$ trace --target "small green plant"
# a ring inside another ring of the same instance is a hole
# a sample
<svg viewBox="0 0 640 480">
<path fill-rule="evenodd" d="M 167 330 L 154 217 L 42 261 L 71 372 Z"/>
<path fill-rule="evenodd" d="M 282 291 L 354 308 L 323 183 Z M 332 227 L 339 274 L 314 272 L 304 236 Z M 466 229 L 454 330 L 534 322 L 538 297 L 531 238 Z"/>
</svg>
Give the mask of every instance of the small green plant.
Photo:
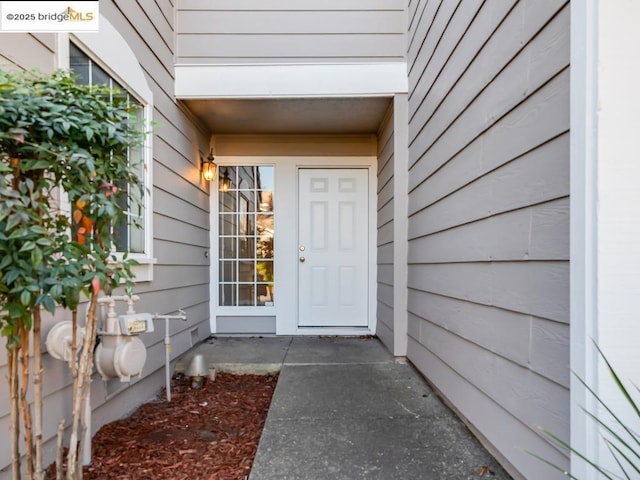
<svg viewBox="0 0 640 480">
<path fill-rule="evenodd" d="M 605 468 L 575 449 L 567 442 L 545 429 L 541 429 L 555 444 L 579 457 L 599 473 L 604 478 L 610 480 L 637 479 L 640 475 L 640 433 L 640 403 L 632 397 L 632 393 L 636 394 L 640 393 L 640 389 L 634 385 L 634 390 L 630 391 L 622 381 L 617 373 L 600 348 L 596 345 L 598 351 L 604 362 L 620 393 L 632 410 L 638 423 L 633 427 L 624 422 L 582 378 L 577 377 L 587 390 L 610 416 L 613 422 L 609 423 L 593 413 L 583 409 L 586 415 L 595 422 L 602 432 L 602 439 L 620 470 L 622 476 Z M 578 479 L 575 476 L 538 455 L 527 452 L 572 479 Z"/>
</svg>

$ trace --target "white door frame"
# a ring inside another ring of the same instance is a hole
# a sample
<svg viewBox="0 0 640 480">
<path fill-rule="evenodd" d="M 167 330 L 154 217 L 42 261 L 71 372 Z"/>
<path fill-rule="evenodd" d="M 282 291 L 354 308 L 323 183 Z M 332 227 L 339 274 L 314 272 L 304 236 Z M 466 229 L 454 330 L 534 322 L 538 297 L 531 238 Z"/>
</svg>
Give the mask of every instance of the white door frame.
<svg viewBox="0 0 640 480">
<path fill-rule="evenodd" d="M 274 192 L 274 254 L 275 260 L 274 307 L 218 307 L 218 233 L 217 224 L 218 206 L 217 183 L 211 185 L 210 208 L 211 233 L 210 302 L 211 332 L 216 334 L 216 316 L 276 316 L 276 335 L 374 335 L 376 328 L 377 267 L 376 254 L 377 223 L 376 219 L 377 177 L 376 172 L 377 158 L 373 156 L 340 157 L 336 156 L 311 156 L 307 157 L 293 156 L 217 156 L 216 160 L 219 167 L 227 165 L 275 165 Z M 364 327 L 355 327 L 299 328 L 298 323 L 298 234 L 298 172 L 299 168 L 367 168 L 369 173 L 369 236 L 368 325 Z"/>
</svg>

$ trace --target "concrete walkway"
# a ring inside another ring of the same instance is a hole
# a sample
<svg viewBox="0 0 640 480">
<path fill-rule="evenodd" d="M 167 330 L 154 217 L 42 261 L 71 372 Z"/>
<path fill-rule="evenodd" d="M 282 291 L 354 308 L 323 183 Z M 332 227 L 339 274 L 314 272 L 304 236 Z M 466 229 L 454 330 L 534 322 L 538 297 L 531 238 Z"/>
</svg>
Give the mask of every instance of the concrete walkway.
<svg viewBox="0 0 640 480">
<path fill-rule="evenodd" d="M 297 337 L 257 338 L 226 338 L 220 337 L 199 346 L 178 362 L 177 371 L 184 369 L 193 353 L 203 353 L 211 365 L 222 371 L 244 373 L 281 371 L 249 480 L 341 480 L 496 479 L 501 480 L 510 478 L 471 434 L 458 418 L 440 401 L 411 365 L 397 362 L 377 339 Z"/>
</svg>

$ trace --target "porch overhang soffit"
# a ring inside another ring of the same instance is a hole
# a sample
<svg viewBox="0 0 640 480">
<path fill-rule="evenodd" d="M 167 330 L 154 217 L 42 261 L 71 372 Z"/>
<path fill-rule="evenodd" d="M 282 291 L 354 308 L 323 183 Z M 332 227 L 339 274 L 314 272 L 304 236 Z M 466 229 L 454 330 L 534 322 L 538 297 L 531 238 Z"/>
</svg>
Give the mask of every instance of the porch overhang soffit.
<svg viewBox="0 0 640 480">
<path fill-rule="evenodd" d="M 403 62 L 370 64 L 294 64 L 272 65 L 175 65 L 175 94 L 178 99 L 236 98 L 349 97 L 391 96 L 400 93 L 408 93 L 407 65 Z"/>
<path fill-rule="evenodd" d="M 406 63 L 368 64 L 217 65 L 176 65 L 176 96 L 215 134 L 375 134 L 383 120 L 393 96 L 399 93 L 406 93 L 408 86 Z"/>
</svg>

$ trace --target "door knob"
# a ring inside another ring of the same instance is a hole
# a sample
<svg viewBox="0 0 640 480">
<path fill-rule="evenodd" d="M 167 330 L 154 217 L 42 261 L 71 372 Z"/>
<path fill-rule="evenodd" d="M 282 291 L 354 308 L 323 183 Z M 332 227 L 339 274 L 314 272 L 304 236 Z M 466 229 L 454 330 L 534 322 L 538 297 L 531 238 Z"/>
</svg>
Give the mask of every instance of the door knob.
<svg viewBox="0 0 640 480">
<path fill-rule="evenodd" d="M 299 257 L 299 261 L 302 263 L 306 262 L 305 261 L 305 257 L 304 256 L 300 256 L 302 257 Z"/>
</svg>

